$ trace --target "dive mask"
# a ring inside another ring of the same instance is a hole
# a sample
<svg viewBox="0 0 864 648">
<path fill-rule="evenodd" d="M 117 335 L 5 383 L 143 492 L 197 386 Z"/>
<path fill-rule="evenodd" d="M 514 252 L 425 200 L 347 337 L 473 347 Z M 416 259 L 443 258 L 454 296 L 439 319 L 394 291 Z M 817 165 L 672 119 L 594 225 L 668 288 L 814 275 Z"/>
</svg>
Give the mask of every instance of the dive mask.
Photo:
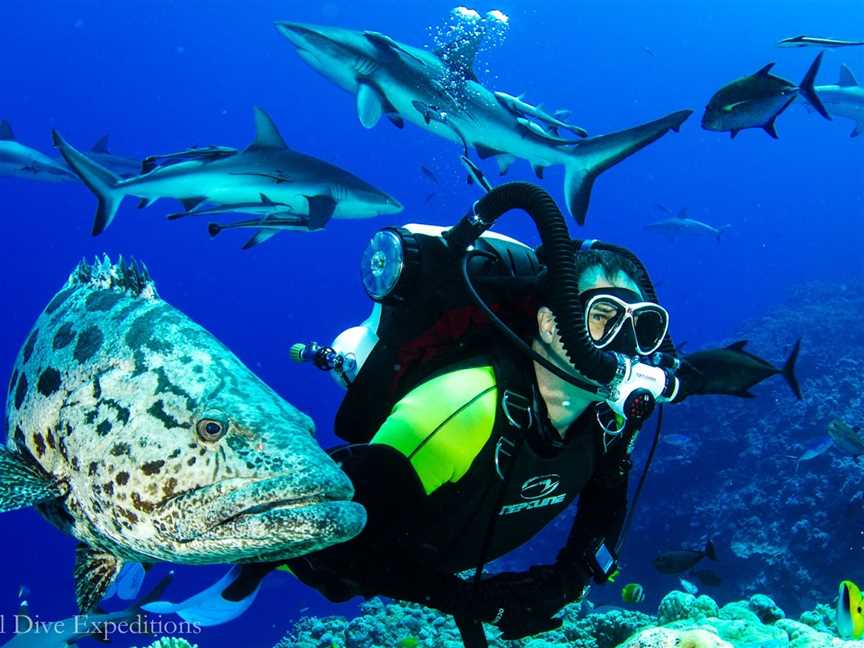
<svg viewBox="0 0 864 648">
<path fill-rule="evenodd" d="M 637 355 L 650 355 L 659 348 L 668 330 L 668 312 L 656 303 L 642 301 L 638 293 L 624 288 L 606 287 L 587 290 L 580 293 L 585 313 L 585 324 L 589 337 L 596 348 L 614 351 L 630 356 Z"/>
</svg>

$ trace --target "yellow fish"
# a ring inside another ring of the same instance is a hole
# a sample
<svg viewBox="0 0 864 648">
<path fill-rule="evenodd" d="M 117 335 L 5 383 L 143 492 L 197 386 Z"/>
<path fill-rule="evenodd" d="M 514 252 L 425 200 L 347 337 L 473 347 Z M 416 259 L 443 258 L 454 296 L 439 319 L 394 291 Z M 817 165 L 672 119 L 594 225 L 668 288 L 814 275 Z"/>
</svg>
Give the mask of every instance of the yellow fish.
<svg viewBox="0 0 864 648">
<path fill-rule="evenodd" d="M 864 603 L 861 591 L 857 585 L 851 581 L 845 580 L 840 583 L 839 594 L 836 616 L 836 622 L 840 637 L 847 640 L 856 640 L 864 637 Z"/>
<path fill-rule="evenodd" d="M 633 604 L 643 602 L 645 597 L 643 587 L 636 583 L 631 583 L 626 585 L 622 588 L 621 595 L 624 602 Z"/>
</svg>

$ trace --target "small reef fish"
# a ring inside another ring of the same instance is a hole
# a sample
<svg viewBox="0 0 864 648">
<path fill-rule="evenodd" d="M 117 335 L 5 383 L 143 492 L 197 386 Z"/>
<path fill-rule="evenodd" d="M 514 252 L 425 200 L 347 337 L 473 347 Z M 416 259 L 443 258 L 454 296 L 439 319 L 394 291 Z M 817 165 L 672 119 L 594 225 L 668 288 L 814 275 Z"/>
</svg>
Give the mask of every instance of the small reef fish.
<svg viewBox="0 0 864 648">
<path fill-rule="evenodd" d="M 621 593 L 622 600 L 626 603 L 632 604 L 641 603 L 645 598 L 644 589 L 642 585 L 635 583 L 629 583 L 622 588 Z"/>
<path fill-rule="evenodd" d="M 679 582 L 684 591 L 692 595 L 696 595 L 698 592 L 698 587 L 692 582 L 679 576 Z"/>
<path fill-rule="evenodd" d="M 701 570 L 697 570 L 691 571 L 691 575 L 697 579 L 702 585 L 713 587 L 722 585 L 723 581 L 722 577 L 712 570 L 710 569 L 705 569 Z"/>
<path fill-rule="evenodd" d="M 646 225 L 644 229 L 660 232 L 672 236 L 688 235 L 693 236 L 709 236 L 720 242 L 722 235 L 732 226 L 728 225 L 715 227 L 703 222 L 689 217 L 688 211 L 685 207 L 676 215 L 663 206 L 657 205 L 661 209 L 670 214 L 670 218 L 663 219 Z"/>
<path fill-rule="evenodd" d="M 860 46 L 864 45 L 864 41 L 854 41 L 799 35 L 799 36 L 784 38 L 777 43 L 777 47 L 787 48 L 802 47 L 836 48 L 854 46 Z"/>
<path fill-rule="evenodd" d="M 11 125 L 7 120 L 0 120 L 0 175 L 52 182 L 75 181 L 76 177 L 63 163 L 19 142 L 15 138 Z"/>
<path fill-rule="evenodd" d="M 815 91 L 814 84 L 820 66 L 823 53 L 821 51 L 812 63 L 800 85 L 796 86 L 787 80 L 769 73 L 775 63 L 768 64 L 752 75 L 735 80 L 717 91 L 708 103 L 702 119 L 702 128 L 711 131 L 728 131 L 733 139 L 742 130 L 754 128 L 764 129 L 774 140 L 778 138 L 775 121 L 795 100 L 801 94 L 826 120 L 831 118 Z"/>
<path fill-rule="evenodd" d="M 802 399 L 800 388 L 795 372 L 795 366 L 800 350 L 800 338 L 795 344 L 783 367 L 779 369 L 767 361 L 744 350 L 747 341 L 743 339 L 724 348 L 697 352 L 684 356 L 682 363 L 689 370 L 695 370 L 703 380 L 700 393 L 721 394 L 750 398 L 755 397 L 748 389 L 775 375 L 782 374 L 796 398 Z"/>
<path fill-rule="evenodd" d="M 853 581 L 845 580 L 840 583 L 838 601 L 836 611 L 836 623 L 840 637 L 845 640 L 858 640 L 864 637 L 864 614 L 862 610 L 864 603 L 860 589 Z"/>
<path fill-rule="evenodd" d="M 827 430 L 829 436 L 836 448 L 843 454 L 857 458 L 864 455 L 864 435 L 860 426 L 851 426 L 838 418 L 829 423 Z"/>
<path fill-rule="evenodd" d="M 111 262 L 106 258 L 91 264 L 82 261 L 43 311 L 19 353 L 10 380 L 6 408 L 8 438 L 0 453 L 0 512 L 33 505 L 52 524 L 76 538 L 75 587 L 79 608 L 86 613 L 99 603 L 128 562 L 151 563 L 214 564 L 277 560 L 294 557 L 353 538 L 365 525 L 365 509 L 352 501 L 353 488 L 349 479 L 315 442 L 313 421 L 277 395 L 208 332 L 160 298 L 146 268 L 135 263 Z"/>
<path fill-rule="evenodd" d="M 712 541 L 709 539 L 704 550 L 686 550 L 672 551 L 661 554 L 656 557 L 653 562 L 654 567 L 661 573 L 676 575 L 689 571 L 697 564 L 706 557 L 712 560 L 716 560 L 716 554 L 715 547 Z"/>
<path fill-rule="evenodd" d="M 3 644 L 1 648 L 63 648 L 77 644 L 80 640 L 90 637 L 106 642 L 110 640 L 111 628 L 116 628 L 122 623 L 133 623 L 138 619 L 142 619 L 142 628 L 146 627 L 143 606 L 162 595 L 172 580 L 174 573 L 169 573 L 147 594 L 125 609 L 117 612 L 80 615 L 59 621 L 47 622 L 32 618 L 25 606 L 21 608 L 14 624 L 17 632 L 12 640 Z"/>
</svg>

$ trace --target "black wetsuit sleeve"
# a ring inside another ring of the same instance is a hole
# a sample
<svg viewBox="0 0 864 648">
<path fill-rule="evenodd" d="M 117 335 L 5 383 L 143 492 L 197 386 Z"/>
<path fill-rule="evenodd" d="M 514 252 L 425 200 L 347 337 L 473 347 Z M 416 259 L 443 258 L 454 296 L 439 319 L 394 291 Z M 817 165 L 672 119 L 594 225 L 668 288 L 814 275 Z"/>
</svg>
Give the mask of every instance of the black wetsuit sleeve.
<svg viewBox="0 0 864 648">
<path fill-rule="evenodd" d="M 463 597 L 463 581 L 452 574 L 436 570 L 424 561 L 418 548 L 423 542 L 412 530 L 414 514 L 427 496 L 414 468 L 402 453 L 386 445 L 366 444 L 346 447 L 333 453 L 333 457 L 353 482 L 355 490 L 354 501 L 363 505 L 367 514 L 367 522 L 362 532 L 353 539 L 290 562 L 290 568 L 302 581 L 316 588 L 333 601 L 344 600 L 357 595 L 367 596 L 382 595 L 402 600 L 417 602 L 452 614 Z"/>
<path fill-rule="evenodd" d="M 579 496 L 577 513 L 567 541 L 557 556 L 556 565 L 565 570 L 576 570 L 580 573 L 585 573 L 585 553 L 593 548 L 598 540 L 602 540 L 610 550 L 614 551 L 626 517 L 628 488 L 628 477 L 631 463 L 625 442 L 620 442 L 599 460 L 590 480 Z"/>
</svg>

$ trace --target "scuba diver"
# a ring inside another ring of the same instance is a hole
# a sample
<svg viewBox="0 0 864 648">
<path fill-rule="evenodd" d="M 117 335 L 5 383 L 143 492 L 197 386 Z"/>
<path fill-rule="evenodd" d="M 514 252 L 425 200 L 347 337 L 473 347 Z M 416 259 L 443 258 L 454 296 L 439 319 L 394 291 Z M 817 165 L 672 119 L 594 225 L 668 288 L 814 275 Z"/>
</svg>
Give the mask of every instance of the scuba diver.
<svg viewBox="0 0 864 648">
<path fill-rule="evenodd" d="M 368 321 L 341 334 L 331 346 L 295 345 L 293 355 L 332 372 L 348 389 L 335 421 L 335 433 L 350 443 L 329 451 L 354 484 L 355 498 L 368 512 L 364 530 L 352 540 L 286 562 L 242 565 L 195 601 L 199 609 L 210 607 L 213 622 L 226 621 L 247 608 L 264 577 L 276 568 L 286 570 L 334 602 L 379 595 L 419 603 L 454 616 L 467 646 L 486 646 L 482 623 L 496 624 L 505 639 L 521 638 L 560 627 L 556 612 L 617 575 L 618 559 L 647 470 L 647 464 L 628 512 L 630 458 L 639 430 L 660 402 L 678 402 L 691 394 L 720 393 L 709 363 L 696 368 L 681 363 L 668 332 L 669 320 L 639 259 L 629 251 L 600 241 L 571 241 L 561 211 L 543 188 L 519 182 L 501 185 L 480 199 L 457 225 L 448 229 L 416 225 L 379 230 L 363 255 L 363 284 L 376 305 Z M 568 537 L 553 561 L 522 571 L 485 575 L 483 565 L 526 543 L 578 498 L 577 512 Z M 532 217 L 543 242 L 537 250 L 488 230 L 504 213 L 520 208 Z M 658 443 L 662 407 L 648 464 Z M 473 568 L 469 579 L 456 575 Z"/>
</svg>

